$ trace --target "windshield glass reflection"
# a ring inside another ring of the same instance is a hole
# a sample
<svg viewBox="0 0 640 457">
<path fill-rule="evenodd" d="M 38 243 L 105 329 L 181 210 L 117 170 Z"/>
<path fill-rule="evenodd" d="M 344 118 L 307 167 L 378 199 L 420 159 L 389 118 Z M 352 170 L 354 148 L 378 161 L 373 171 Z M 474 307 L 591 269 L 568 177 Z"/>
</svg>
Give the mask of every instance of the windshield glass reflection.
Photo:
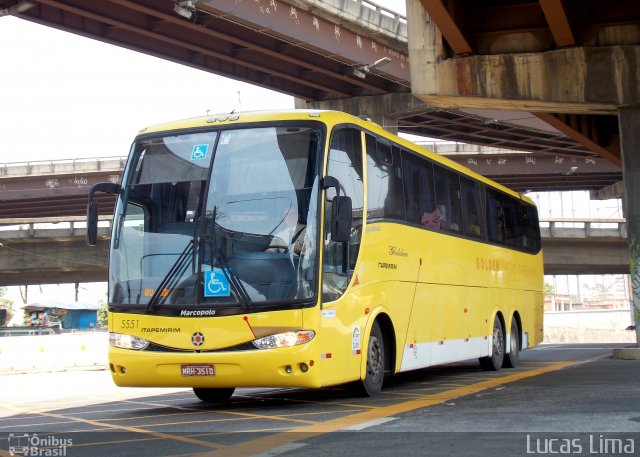
<svg viewBox="0 0 640 457">
<path fill-rule="evenodd" d="M 110 264 L 110 303 L 118 305 L 145 305 L 148 312 L 164 305 L 242 305 L 246 310 L 262 302 L 292 302 L 311 299 L 315 295 L 317 238 L 318 163 L 322 136 L 319 129 L 292 125 L 284 127 L 269 127 L 198 133 L 153 138 L 137 142 L 127 174 L 128 182 L 118 201 L 115 215 Z"/>
</svg>

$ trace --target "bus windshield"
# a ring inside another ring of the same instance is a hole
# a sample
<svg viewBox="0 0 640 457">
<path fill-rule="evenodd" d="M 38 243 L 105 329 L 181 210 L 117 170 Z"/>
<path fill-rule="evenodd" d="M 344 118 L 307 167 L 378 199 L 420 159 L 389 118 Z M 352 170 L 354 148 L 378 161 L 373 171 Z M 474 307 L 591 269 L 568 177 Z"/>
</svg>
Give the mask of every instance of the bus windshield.
<svg viewBox="0 0 640 457">
<path fill-rule="evenodd" d="M 142 306 L 149 312 L 170 308 L 200 307 L 226 309 L 227 313 L 244 312 L 265 304 L 288 306 L 294 303 L 311 302 L 316 293 L 317 269 L 319 166 L 323 134 L 319 127 L 298 122 L 256 127 L 144 137 L 134 144 L 114 217 L 109 274 L 110 303 L 114 306 Z"/>
</svg>

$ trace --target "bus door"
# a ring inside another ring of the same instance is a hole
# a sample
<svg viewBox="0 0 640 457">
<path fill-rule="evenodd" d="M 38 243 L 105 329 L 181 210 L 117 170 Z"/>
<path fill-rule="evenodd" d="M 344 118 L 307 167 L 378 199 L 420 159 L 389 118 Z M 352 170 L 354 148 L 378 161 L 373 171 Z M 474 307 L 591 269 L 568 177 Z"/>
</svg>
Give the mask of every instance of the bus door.
<svg viewBox="0 0 640 457">
<path fill-rule="evenodd" d="M 325 192 L 324 221 L 324 246 L 322 272 L 322 340 L 328 343 L 324 347 L 330 348 L 334 362 L 327 366 L 326 375 L 333 382 L 351 379 L 359 372 L 361 335 L 364 330 L 361 323 L 355 322 L 363 314 L 354 305 L 353 301 L 358 299 L 352 294 L 344 294 L 352 279 L 359 252 L 363 226 L 363 209 L 364 205 L 362 132 L 356 129 L 337 126 L 332 133 L 326 174 L 335 178 L 340 182 L 340 194 L 350 197 L 352 201 L 352 220 L 350 240 L 346 243 L 336 242 L 331 239 L 331 226 L 332 200 L 336 193 L 332 187 Z"/>
</svg>

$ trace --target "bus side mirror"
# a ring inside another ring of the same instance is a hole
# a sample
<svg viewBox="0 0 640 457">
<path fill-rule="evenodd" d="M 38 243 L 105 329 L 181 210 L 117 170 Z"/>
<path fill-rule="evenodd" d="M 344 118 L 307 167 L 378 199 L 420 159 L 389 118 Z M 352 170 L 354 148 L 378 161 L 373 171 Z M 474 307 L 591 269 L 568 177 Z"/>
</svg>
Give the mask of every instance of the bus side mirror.
<svg viewBox="0 0 640 457">
<path fill-rule="evenodd" d="M 95 201 L 88 202 L 87 213 L 86 242 L 87 246 L 95 246 L 97 241 L 98 216 L 99 208 L 99 204 Z"/>
<path fill-rule="evenodd" d="M 98 202 L 94 200 L 94 196 L 95 192 L 103 192 L 116 195 L 120 193 L 120 185 L 109 182 L 99 183 L 92 186 L 89 192 L 88 198 L 87 213 L 86 244 L 90 246 L 95 246 L 97 241 L 97 232 L 98 224 L 99 206 Z"/>
<path fill-rule="evenodd" d="M 350 240 L 352 219 L 352 201 L 350 197 L 344 196 L 337 196 L 333 198 L 332 205 L 331 232 L 331 239 L 336 242 L 347 242 Z"/>
<path fill-rule="evenodd" d="M 330 176 L 325 176 L 322 180 L 321 185 L 322 189 L 335 188 L 336 194 L 332 201 L 331 232 L 331 239 L 336 242 L 344 243 L 350 241 L 352 218 L 352 201 L 350 197 L 346 196 L 340 196 L 340 190 L 342 187 L 337 178 Z"/>
</svg>

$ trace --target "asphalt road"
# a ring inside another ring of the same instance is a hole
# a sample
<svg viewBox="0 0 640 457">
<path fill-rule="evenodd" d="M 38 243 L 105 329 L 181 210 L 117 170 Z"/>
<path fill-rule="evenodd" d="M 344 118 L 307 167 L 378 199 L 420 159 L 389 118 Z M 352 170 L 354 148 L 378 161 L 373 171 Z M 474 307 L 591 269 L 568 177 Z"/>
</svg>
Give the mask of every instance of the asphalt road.
<svg viewBox="0 0 640 457">
<path fill-rule="evenodd" d="M 559 454 L 582 455 L 640 455 L 640 361 L 622 361 L 609 358 L 614 345 L 544 345 L 522 353 L 519 368 L 483 373 L 475 360 L 397 375 L 387 380 L 381 394 L 373 398 L 354 398 L 343 388 L 315 390 L 291 389 L 238 389 L 227 405 L 207 405 L 198 401 L 190 390 L 116 388 L 107 371 L 78 371 L 0 376 L 0 455 L 120 456 L 206 456 L 282 455 L 307 457 L 333 455 L 365 456 L 410 455 L 458 456 Z"/>
</svg>

